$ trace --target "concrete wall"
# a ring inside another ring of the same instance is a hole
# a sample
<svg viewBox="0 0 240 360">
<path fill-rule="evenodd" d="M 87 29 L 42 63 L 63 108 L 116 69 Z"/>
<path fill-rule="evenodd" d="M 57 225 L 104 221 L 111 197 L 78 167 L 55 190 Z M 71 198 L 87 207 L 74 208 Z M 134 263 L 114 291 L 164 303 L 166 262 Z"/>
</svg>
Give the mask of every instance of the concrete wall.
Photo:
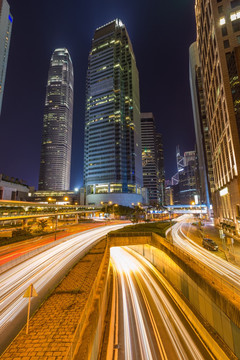
<svg viewBox="0 0 240 360">
<path fill-rule="evenodd" d="M 201 286 L 200 286 L 172 259 L 167 254 L 160 250 L 147 244 L 147 245 L 136 245 L 131 247 L 136 251 L 142 255 L 152 263 L 161 273 L 189 302 L 192 306 L 217 332 L 233 352 L 240 358 L 240 328 L 235 324 L 233 322 L 204 290 Z"/>
<path fill-rule="evenodd" d="M 110 251 L 108 246 L 106 246 L 103 259 L 96 279 L 93 287 L 85 305 L 85 309 L 77 327 L 73 344 L 65 360 L 80 359 L 80 358 L 88 360 L 97 360 L 102 340 L 104 328 L 104 324 L 108 303 L 109 293 L 110 255 Z"/>
</svg>

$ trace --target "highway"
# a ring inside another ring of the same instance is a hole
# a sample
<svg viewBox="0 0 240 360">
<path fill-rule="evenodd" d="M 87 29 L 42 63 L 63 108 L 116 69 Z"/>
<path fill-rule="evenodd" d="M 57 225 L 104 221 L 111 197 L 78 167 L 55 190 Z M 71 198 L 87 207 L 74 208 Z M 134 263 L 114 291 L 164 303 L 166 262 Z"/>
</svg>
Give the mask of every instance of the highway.
<svg viewBox="0 0 240 360">
<path fill-rule="evenodd" d="M 116 300 L 116 310 L 114 314 L 116 326 L 114 337 L 114 355 L 108 354 L 109 358 L 123 360 L 156 360 L 171 360 L 175 359 L 182 360 L 203 360 L 214 359 L 188 321 L 163 286 L 160 273 L 145 259 L 141 256 L 128 248 L 111 248 L 111 261 L 113 268 L 113 289 Z"/>
<path fill-rule="evenodd" d="M 39 296 L 32 299 L 32 313 L 49 292 L 61 279 L 67 271 L 75 264 L 77 260 L 81 258 L 94 244 L 99 238 L 105 235 L 110 231 L 123 227 L 125 225 L 112 225 L 90 230 L 75 236 L 71 239 L 64 242 L 34 257 L 29 259 L 5 272 L 0 275 L 0 336 L 1 340 L 0 345 L 0 354 L 10 341 L 17 333 L 23 325 L 26 320 L 26 313 L 28 300 L 22 296 L 32 282 Z"/>
<path fill-rule="evenodd" d="M 214 254 L 215 253 L 205 249 L 197 244 L 187 236 L 183 233 L 182 227 L 184 223 L 190 220 L 193 221 L 193 218 L 189 218 L 189 214 L 188 216 L 185 215 L 178 219 L 178 222 L 167 232 L 171 232 L 170 237 L 172 237 L 173 243 L 176 247 L 177 246 L 194 257 L 200 262 L 212 270 L 216 273 L 228 284 L 232 286 L 240 293 L 240 268 L 222 259 Z"/>
</svg>

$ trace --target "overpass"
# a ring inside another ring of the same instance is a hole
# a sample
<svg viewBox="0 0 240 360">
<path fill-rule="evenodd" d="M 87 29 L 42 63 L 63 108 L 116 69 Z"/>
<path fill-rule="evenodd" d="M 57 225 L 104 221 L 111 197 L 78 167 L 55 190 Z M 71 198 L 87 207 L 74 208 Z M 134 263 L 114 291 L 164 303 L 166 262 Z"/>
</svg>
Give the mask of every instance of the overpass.
<svg viewBox="0 0 240 360">
<path fill-rule="evenodd" d="M 14 201 L 0 200 L 0 224 L 6 222 L 20 220 L 22 220 L 25 224 L 28 219 L 39 218 L 46 218 L 53 217 L 57 219 L 72 216 L 77 220 L 79 215 L 85 216 L 89 214 L 93 215 L 100 212 L 102 208 L 90 206 L 76 205 L 59 205 L 52 203 L 38 203 L 32 202 Z"/>
<path fill-rule="evenodd" d="M 200 204 L 198 205 L 167 205 L 166 208 L 168 212 L 179 214 L 191 214 L 206 215 L 207 213 L 207 206 L 204 204 L 200 205 Z"/>
</svg>

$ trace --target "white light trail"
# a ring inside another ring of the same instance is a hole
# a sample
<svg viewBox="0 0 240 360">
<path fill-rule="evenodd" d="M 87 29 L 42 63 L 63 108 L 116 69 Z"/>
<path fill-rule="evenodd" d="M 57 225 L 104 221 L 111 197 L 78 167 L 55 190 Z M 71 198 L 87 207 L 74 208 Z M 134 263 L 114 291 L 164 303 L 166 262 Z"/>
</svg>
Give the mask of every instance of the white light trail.
<svg viewBox="0 0 240 360">
<path fill-rule="evenodd" d="M 184 223 L 180 221 L 172 227 L 171 232 L 173 240 L 174 245 L 179 247 L 192 256 L 196 258 L 196 260 L 200 262 L 213 270 L 229 283 L 231 285 L 240 290 L 240 268 L 239 268 L 228 262 L 215 255 L 197 244 L 186 235 L 183 232 L 182 227 Z M 187 217 L 181 217 L 181 221 L 182 220 L 186 221 Z"/>
<path fill-rule="evenodd" d="M 197 337 L 191 327 L 186 328 L 177 312 L 162 286 L 160 286 L 161 278 L 157 270 L 145 259 L 140 255 L 128 248 L 111 248 L 111 260 L 113 265 L 115 277 L 118 273 L 121 287 L 122 297 L 124 340 L 124 351 L 125 355 L 124 359 L 132 359 L 132 355 L 137 344 L 141 355 L 137 358 L 142 360 L 149 359 L 173 359 L 173 352 L 175 359 L 184 360 L 190 359 L 195 360 L 205 360 L 206 353 L 202 354 L 201 350 L 207 351 L 203 345 L 200 351 L 193 339 L 193 332 L 195 337 Z M 161 336 L 164 326 L 164 342 Z M 160 317 L 160 325 L 156 320 L 159 316 Z M 171 356 L 167 356 L 170 348 Z M 150 335 L 154 333 L 155 339 Z M 209 359 L 213 358 L 209 353 Z M 134 326 L 129 324 L 131 323 L 136 325 Z M 189 333 L 190 328 L 191 334 Z"/>
<path fill-rule="evenodd" d="M 123 227 L 123 225 L 114 225 L 86 231 L 77 235 L 70 239 L 34 257 L 29 259 L 0 275 L 0 335 L 5 329 L 9 322 L 13 321 L 16 316 L 27 306 L 26 300 L 21 297 L 32 282 L 38 294 L 43 288 L 45 291 L 49 290 L 47 286 L 51 279 L 68 264 L 89 248 L 93 246 L 96 241 L 101 237 L 105 235 L 110 231 Z"/>
</svg>

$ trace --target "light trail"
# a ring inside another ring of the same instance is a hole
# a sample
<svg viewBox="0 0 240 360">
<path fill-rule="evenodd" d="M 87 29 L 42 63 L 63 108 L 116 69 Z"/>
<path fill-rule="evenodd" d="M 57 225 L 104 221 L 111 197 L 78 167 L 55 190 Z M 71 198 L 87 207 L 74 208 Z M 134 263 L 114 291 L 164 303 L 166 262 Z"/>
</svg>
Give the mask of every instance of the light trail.
<svg viewBox="0 0 240 360">
<path fill-rule="evenodd" d="M 190 217 L 183 216 L 175 225 L 167 232 L 171 232 L 172 237 L 174 245 L 182 249 L 187 253 L 196 258 L 196 260 L 200 262 L 217 273 L 221 278 L 226 280 L 226 282 L 234 287 L 240 292 L 240 268 L 220 258 L 197 244 L 191 239 L 183 233 L 182 227 L 184 223 Z"/>
<path fill-rule="evenodd" d="M 0 335 L 7 331 L 8 324 L 13 323 L 18 315 L 27 308 L 27 301 L 23 298 L 23 294 L 32 282 L 37 292 L 43 292 L 48 293 L 49 289 L 49 284 L 52 279 L 70 263 L 72 263 L 89 249 L 97 242 L 99 238 L 105 235 L 110 231 L 123 227 L 125 225 L 115 225 L 113 226 L 107 226 L 84 232 L 52 248 L 47 250 L 40 254 L 31 258 L 1 274 L 0 277 Z"/>
<path fill-rule="evenodd" d="M 117 358 L 120 360 L 124 359 L 128 360 L 133 359 L 155 359 L 170 360 L 174 359 L 185 360 L 199 360 L 214 359 L 208 351 L 198 336 L 161 284 L 161 277 L 158 271 L 145 259 L 140 255 L 128 248 L 111 248 L 111 261 L 113 268 L 114 282 L 117 278 L 119 286 L 119 306 L 118 322 L 119 333 L 118 354 Z"/>
</svg>

